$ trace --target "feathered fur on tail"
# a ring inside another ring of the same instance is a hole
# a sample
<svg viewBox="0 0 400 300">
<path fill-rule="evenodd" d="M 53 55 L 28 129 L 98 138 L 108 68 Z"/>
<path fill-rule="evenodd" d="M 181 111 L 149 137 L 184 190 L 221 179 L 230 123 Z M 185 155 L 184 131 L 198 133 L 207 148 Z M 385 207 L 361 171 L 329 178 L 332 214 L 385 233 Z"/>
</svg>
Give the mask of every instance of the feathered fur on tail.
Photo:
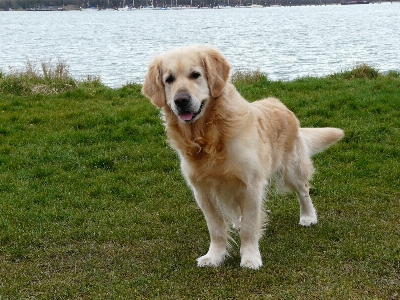
<svg viewBox="0 0 400 300">
<path fill-rule="evenodd" d="M 332 128 L 328 127 L 326 128 L 300 128 L 300 135 L 304 142 L 307 148 L 308 155 L 311 156 L 322 151 L 339 141 L 344 135 L 343 130 L 336 128 Z"/>
</svg>

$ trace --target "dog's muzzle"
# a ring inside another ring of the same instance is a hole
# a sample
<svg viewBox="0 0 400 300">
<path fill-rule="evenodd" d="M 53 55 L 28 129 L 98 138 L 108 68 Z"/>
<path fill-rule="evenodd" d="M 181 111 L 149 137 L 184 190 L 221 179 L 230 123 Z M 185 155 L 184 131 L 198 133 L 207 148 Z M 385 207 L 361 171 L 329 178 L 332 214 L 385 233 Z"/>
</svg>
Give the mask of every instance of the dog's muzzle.
<svg viewBox="0 0 400 300">
<path fill-rule="evenodd" d="M 197 116 L 201 111 L 204 105 L 204 101 L 202 102 L 199 110 L 197 111 L 193 111 L 192 100 L 191 96 L 187 93 L 178 93 L 174 98 L 174 103 L 177 110 L 179 116 L 181 120 L 187 123 L 194 121 Z"/>
</svg>

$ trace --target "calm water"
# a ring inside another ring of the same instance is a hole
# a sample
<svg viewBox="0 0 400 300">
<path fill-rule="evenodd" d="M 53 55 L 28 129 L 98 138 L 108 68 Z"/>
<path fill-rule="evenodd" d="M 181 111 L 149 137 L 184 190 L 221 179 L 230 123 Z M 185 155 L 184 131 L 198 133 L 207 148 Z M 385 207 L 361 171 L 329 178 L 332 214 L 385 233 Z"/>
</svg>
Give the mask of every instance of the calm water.
<svg viewBox="0 0 400 300">
<path fill-rule="evenodd" d="M 233 69 L 260 70 L 268 74 L 271 79 L 287 80 L 307 75 L 322 76 L 351 68 L 360 63 L 367 63 L 381 71 L 400 70 L 400 3 L 341 6 L 318 6 L 206 10 L 201 9 L 157 11 L 148 10 L 136 11 L 89 11 L 51 12 L 0 12 L 0 68 L 7 73 L 10 67 L 21 69 L 28 60 L 35 62 L 64 60 L 69 66 L 71 74 L 77 78 L 87 75 L 99 75 L 103 83 L 112 87 L 119 87 L 128 82 L 142 82 L 149 61 L 155 55 L 178 46 L 204 43 L 214 45 L 224 53 L 232 64 Z"/>
</svg>

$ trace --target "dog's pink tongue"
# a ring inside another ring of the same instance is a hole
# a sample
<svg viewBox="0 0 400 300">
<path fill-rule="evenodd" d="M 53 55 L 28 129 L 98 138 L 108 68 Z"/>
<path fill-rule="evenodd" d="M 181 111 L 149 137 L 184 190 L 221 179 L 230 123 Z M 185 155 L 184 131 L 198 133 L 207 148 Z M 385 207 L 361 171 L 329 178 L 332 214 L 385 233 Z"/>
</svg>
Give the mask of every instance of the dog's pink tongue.
<svg viewBox="0 0 400 300">
<path fill-rule="evenodd" d="M 192 119 L 193 117 L 193 113 L 184 113 L 180 115 L 180 118 L 184 121 L 188 121 Z"/>
</svg>

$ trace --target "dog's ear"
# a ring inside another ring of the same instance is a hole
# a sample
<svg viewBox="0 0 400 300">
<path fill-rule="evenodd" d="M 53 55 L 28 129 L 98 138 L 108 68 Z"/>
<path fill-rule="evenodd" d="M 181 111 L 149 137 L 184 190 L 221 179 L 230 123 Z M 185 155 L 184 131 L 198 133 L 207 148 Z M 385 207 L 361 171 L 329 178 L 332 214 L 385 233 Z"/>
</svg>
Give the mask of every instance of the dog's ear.
<svg viewBox="0 0 400 300">
<path fill-rule="evenodd" d="M 162 80 L 161 67 L 161 61 L 158 57 L 150 63 L 149 68 L 145 77 L 145 80 L 143 84 L 142 91 L 143 94 L 150 99 L 153 104 L 160 108 L 164 106 L 166 102 L 164 87 Z"/>
<path fill-rule="evenodd" d="M 209 47 L 205 47 L 201 54 L 203 63 L 207 73 L 207 79 L 208 83 L 211 93 L 212 97 L 218 97 L 221 93 L 227 82 L 229 78 L 231 68 L 228 62 L 224 56 L 217 50 L 213 48 Z"/>
</svg>

